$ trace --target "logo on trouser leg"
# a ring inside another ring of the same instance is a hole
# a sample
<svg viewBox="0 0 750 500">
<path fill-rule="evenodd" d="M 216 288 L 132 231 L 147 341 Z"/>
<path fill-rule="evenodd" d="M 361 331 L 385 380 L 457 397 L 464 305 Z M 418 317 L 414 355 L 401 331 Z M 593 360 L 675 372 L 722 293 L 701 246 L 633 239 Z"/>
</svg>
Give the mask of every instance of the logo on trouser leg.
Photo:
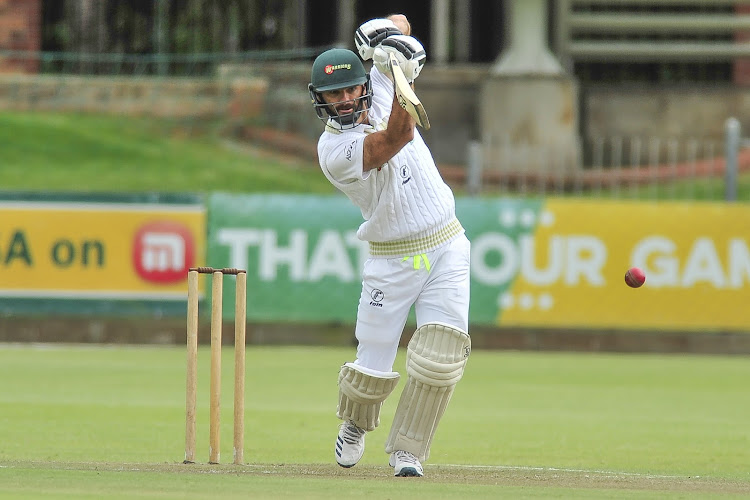
<svg viewBox="0 0 750 500">
<path fill-rule="evenodd" d="M 371 299 L 369 305 L 376 307 L 383 307 L 382 301 L 384 298 L 384 292 L 378 289 L 373 289 L 371 292 Z"/>
</svg>

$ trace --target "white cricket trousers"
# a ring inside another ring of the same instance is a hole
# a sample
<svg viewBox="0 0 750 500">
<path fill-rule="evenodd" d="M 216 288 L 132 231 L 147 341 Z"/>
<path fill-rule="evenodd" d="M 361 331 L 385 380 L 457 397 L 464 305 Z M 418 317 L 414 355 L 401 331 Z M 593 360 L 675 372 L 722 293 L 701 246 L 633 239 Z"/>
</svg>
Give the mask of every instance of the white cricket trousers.
<svg viewBox="0 0 750 500">
<path fill-rule="evenodd" d="M 415 308 L 417 328 L 427 323 L 440 322 L 456 327 L 468 333 L 468 320 L 470 293 L 470 241 L 462 234 L 435 250 L 418 255 L 405 256 L 398 258 L 370 258 L 364 263 L 362 290 L 359 303 L 355 333 L 358 343 L 356 364 L 383 372 L 392 371 L 399 344 L 411 307 Z"/>
</svg>

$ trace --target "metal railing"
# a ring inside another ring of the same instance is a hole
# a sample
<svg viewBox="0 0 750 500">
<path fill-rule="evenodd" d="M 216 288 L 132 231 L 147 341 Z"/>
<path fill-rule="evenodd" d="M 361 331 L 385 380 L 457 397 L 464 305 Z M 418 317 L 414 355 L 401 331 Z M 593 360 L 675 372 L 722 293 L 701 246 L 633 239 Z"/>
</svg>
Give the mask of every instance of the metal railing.
<svg viewBox="0 0 750 500">
<path fill-rule="evenodd" d="M 312 60 L 320 53 L 333 46 L 322 46 L 293 49 L 226 52 L 192 53 L 133 54 L 121 53 L 94 53 L 10 50 L 0 49 L 0 62 L 22 64 L 27 72 L 43 74 L 118 76 L 215 76 L 217 68 L 226 64 L 247 64 L 251 63 L 301 61 Z"/>
<path fill-rule="evenodd" d="M 584 142 L 577 167 L 565 168 L 560 160 L 560 152 L 550 148 L 511 146 L 508 138 L 496 137 L 473 142 L 469 146 L 466 177 L 466 190 L 471 194 L 498 192 L 516 196 L 562 196 L 566 195 L 621 199 L 660 200 L 678 199 L 687 200 L 700 200 L 750 201 L 750 199 L 737 197 L 741 173 L 750 171 L 750 139 L 743 139 L 740 122 L 735 118 L 728 118 L 725 123 L 724 142 L 694 138 L 685 139 L 650 137 L 597 137 Z"/>
<path fill-rule="evenodd" d="M 726 164 L 725 173 L 725 201 L 737 201 L 738 195 L 738 187 L 740 167 L 740 152 L 744 149 L 750 148 L 750 139 L 743 138 L 741 125 L 738 119 L 731 117 L 725 123 L 725 160 Z"/>
</svg>

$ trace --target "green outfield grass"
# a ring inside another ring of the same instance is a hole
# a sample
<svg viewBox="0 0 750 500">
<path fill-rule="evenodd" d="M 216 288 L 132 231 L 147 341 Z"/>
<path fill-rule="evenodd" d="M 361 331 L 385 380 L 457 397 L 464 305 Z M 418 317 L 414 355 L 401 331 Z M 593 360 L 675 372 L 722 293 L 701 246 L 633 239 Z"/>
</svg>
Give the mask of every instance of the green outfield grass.
<svg viewBox="0 0 750 500">
<path fill-rule="evenodd" d="M 30 112 L 0 112 L 0 189 L 11 190 L 178 192 L 204 192 L 216 190 L 234 192 L 284 192 L 335 193 L 315 163 L 278 154 L 272 150 L 226 142 L 215 126 L 155 119 L 66 113 Z M 658 186 L 622 186 L 617 192 L 610 189 L 583 193 L 588 197 L 651 199 L 724 200 L 724 185 L 722 179 L 708 180 L 686 180 Z M 750 174 L 746 173 L 739 177 L 738 200 L 750 201 Z M 453 186 L 458 195 L 466 194 L 462 186 Z M 484 195 L 497 196 L 488 185 Z"/>
<path fill-rule="evenodd" d="M 236 192 L 272 191 L 325 193 L 334 191 L 315 164 L 288 157 L 273 155 L 258 149 L 227 144 L 214 129 L 206 126 L 198 131 L 189 124 L 142 118 L 58 113 L 0 112 L 0 189 L 29 190 L 201 192 L 216 190 Z"/>
<path fill-rule="evenodd" d="M 583 197 L 596 198 L 600 197 L 607 198 L 643 200 L 684 200 L 721 201 L 725 200 L 725 181 L 721 178 L 713 178 L 711 179 L 685 179 L 657 185 L 623 186 L 616 190 L 609 188 L 598 191 L 594 190 L 583 193 Z M 737 200 L 745 202 L 750 201 L 750 173 L 743 173 L 738 176 L 737 195 Z"/>
<path fill-rule="evenodd" d="M 221 459 L 226 465 L 181 464 L 184 451 L 185 350 L 180 347 L 0 345 L 0 488 L 0 497 L 7 498 L 412 498 L 736 498 L 750 496 L 750 399 L 747 394 L 750 366 L 746 357 L 676 356 L 475 351 L 438 432 L 424 479 L 393 478 L 382 448 L 397 400 L 397 394 L 385 402 L 381 428 L 369 435 L 365 459 L 351 470 L 333 465 L 337 368 L 353 356 L 353 349 L 310 347 L 248 347 L 247 361 L 245 466 L 231 466 L 232 350 L 225 349 Z M 208 461 L 208 350 L 200 348 L 198 459 Z M 403 351 L 395 367 L 403 373 Z"/>
</svg>

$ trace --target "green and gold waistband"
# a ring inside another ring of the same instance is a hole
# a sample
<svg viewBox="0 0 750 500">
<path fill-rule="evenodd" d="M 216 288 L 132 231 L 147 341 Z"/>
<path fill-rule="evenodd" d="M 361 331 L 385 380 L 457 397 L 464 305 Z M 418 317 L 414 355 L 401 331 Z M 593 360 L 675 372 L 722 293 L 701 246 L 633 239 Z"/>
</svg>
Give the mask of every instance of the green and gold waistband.
<svg viewBox="0 0 750 500">
<path fill-rule="evenodd" d="M 406 255 L 416 255 L 433 250 L 439 247 L 452 239 L 457 235 L 463 233 L 464 229 L 458 220 L 455 218 L 446 225 L 434 233 L 418 238 L 384 242 L 369 242 L 370 254 L 374 257 L 398 257 Z"/>
</svg>

